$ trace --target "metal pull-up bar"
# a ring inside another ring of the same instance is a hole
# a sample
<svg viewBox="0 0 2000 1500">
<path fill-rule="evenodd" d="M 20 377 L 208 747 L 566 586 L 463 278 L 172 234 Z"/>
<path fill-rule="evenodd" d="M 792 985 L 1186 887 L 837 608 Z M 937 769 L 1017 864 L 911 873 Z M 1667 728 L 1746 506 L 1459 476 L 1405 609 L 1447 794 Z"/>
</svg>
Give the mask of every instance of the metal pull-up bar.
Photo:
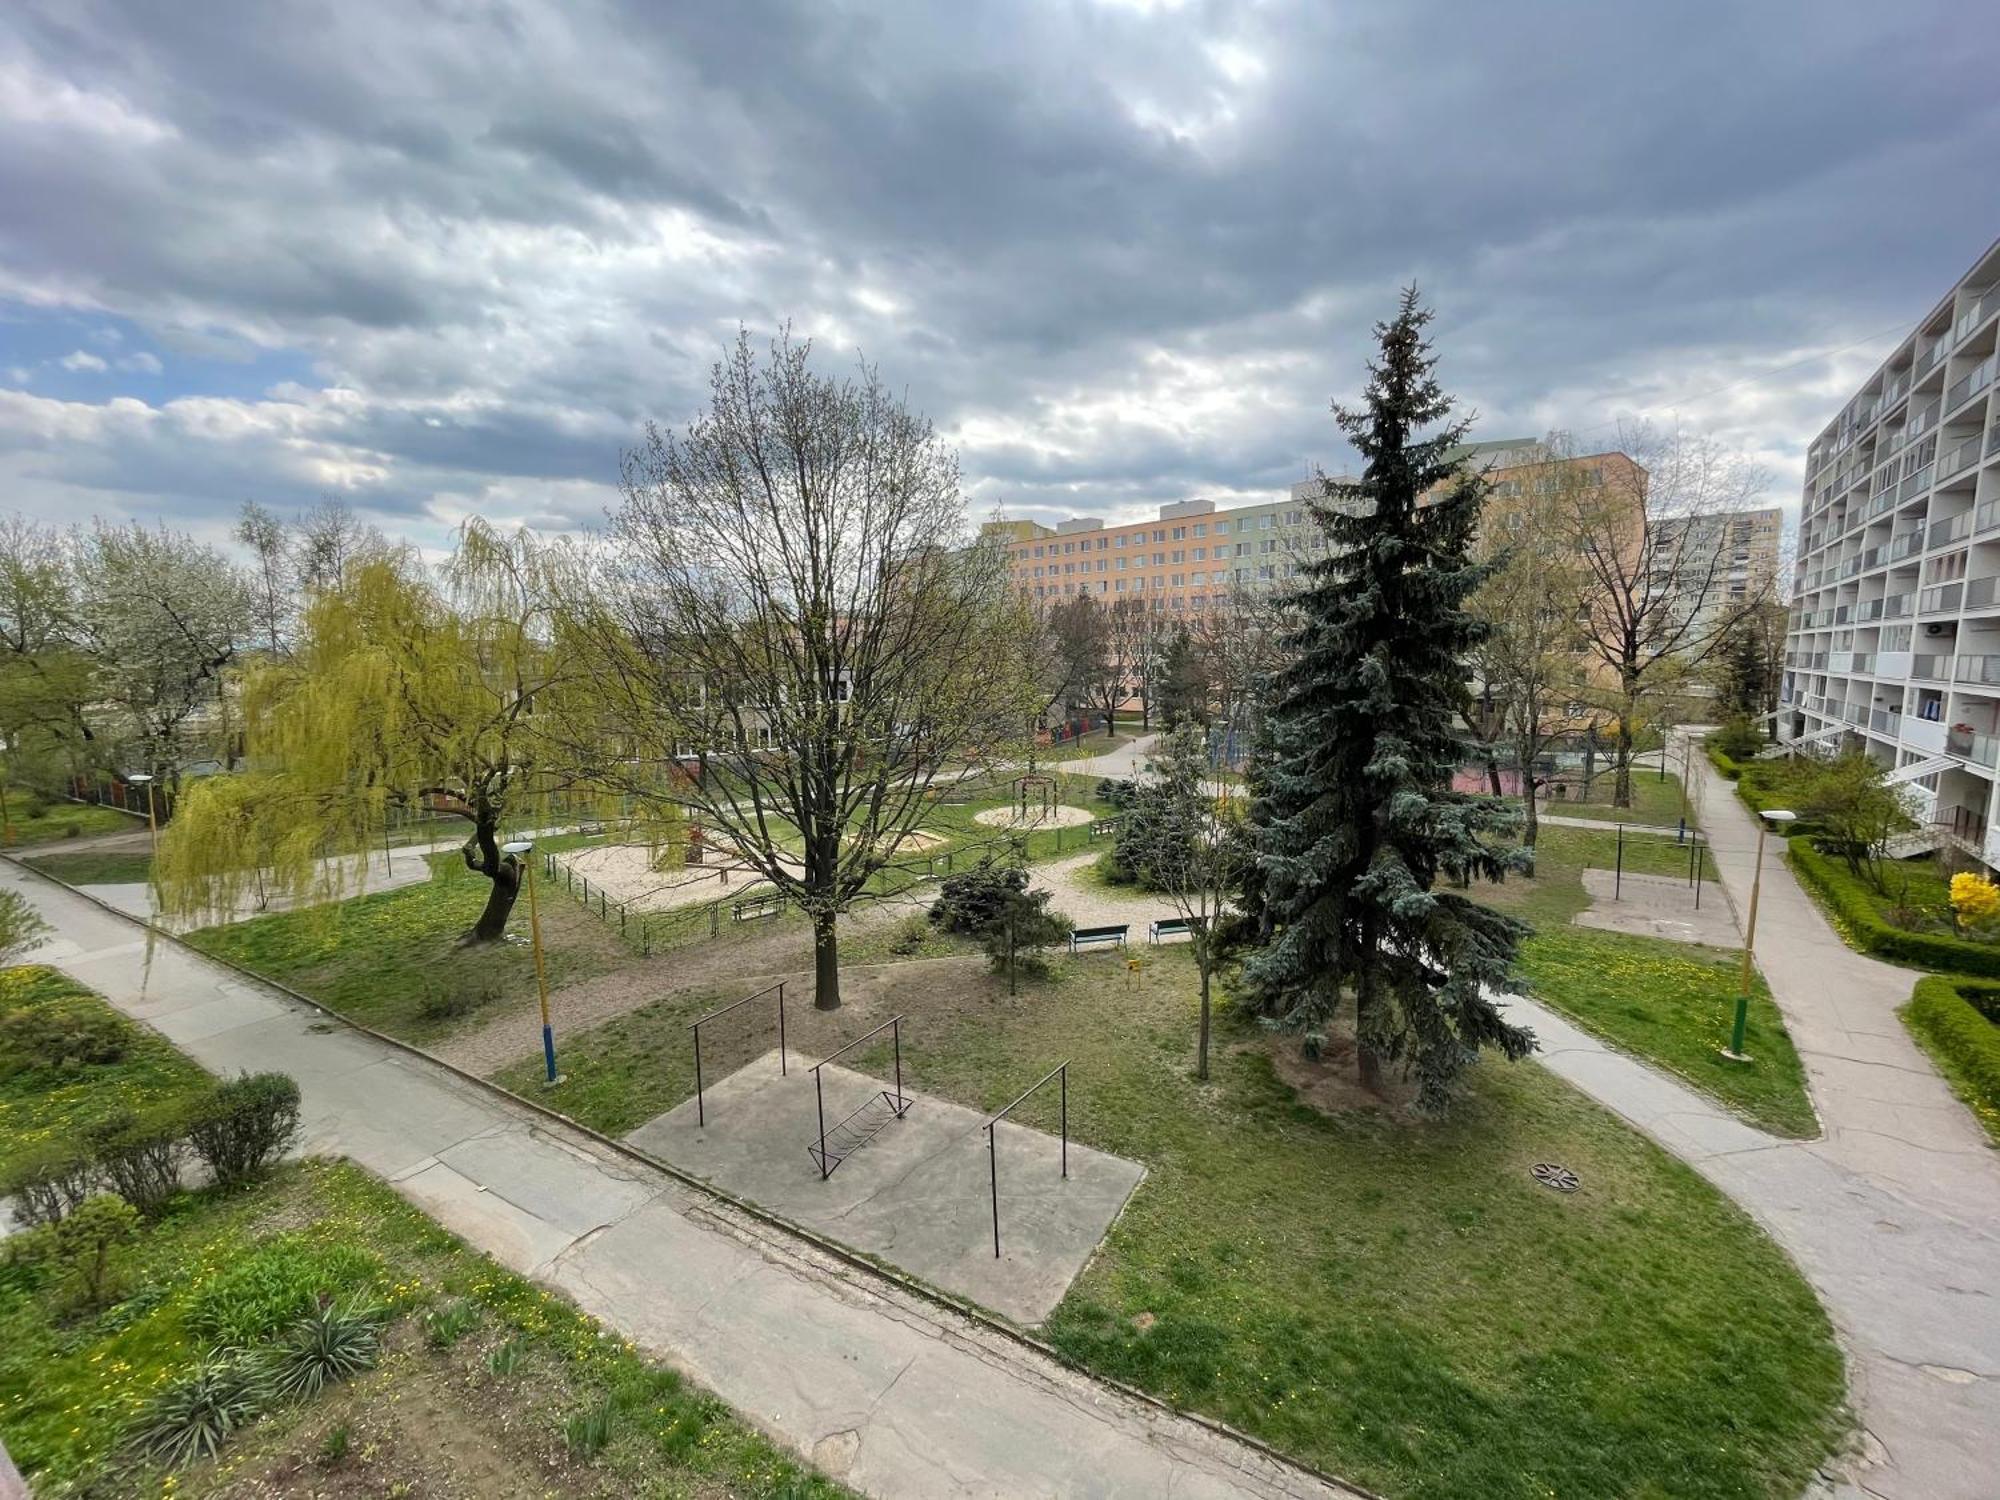
<svg viewBox="0 0 2000 1500">
<path fill-rule="evenodd" d="M 836 1153 L 829 1155 L 827 1143 L 828 1129 L 825 1121 L 822 1075 L 823 1068 L 884 1030 L 893 1028 L 895 1091 L 892 1097 L 886 1090 L 871 1096 L 869 1101 L 834 1126 L 836 1134 L 870 1106 L 876 1096 L 888 1102 L 893 1118 L 900 1120 L 910 1108 L 903 1095 L 900 1056 L 900 1023 L 906 1017 L 899 1013 L 847 1043 L 821 1060 L 813 1069 L 818 1117 L 819 1141 L 817 1152 L 812 1154 L 824 1181 L 847 1154 L 872 1137 L 874 1130 L 859 1131 Z"/>
<path fill-rule="evenodd" d="M 1020 1104 L 1052 1080 L 1060 1078 L 1061 1108 L 1061 1177 L 1067 1179 L 1067 1071 L 1069 1060 L 1063 1063 L 1028 1088 L 989 1119 L 985 1127 L 989 1140 L 989 1161 L 993 1225 L 994 1254 L 997 1259 L 1001 1256 L 997 1179 L 997 1151 L 995 1126 Z"/>
<path fill-rule="evenodd" d="M 698 1126 L 705 1127 L 705 1106 L 703 1100 L 703 1075 L 700 1027 L 705 1024 L 775 992 L 777 1004 L 781 1067 L 781 1075 L 788 1075 L 785 1034 L 784 981 L 780 982 L 708 1013 L 691 1023 L 689 1028 L 693 1034 L 694 1056 L 697 1090 Z"/>
</svg>

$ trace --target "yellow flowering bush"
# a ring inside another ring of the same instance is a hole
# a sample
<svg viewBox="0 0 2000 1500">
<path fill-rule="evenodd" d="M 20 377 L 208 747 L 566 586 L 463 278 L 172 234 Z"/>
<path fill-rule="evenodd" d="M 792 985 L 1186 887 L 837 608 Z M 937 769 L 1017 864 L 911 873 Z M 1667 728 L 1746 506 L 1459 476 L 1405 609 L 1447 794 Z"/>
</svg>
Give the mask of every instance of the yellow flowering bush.
<svg viewBox="0 0 2000 1500">
<path fill-rule="evenodd" d="M 1990 930 L 2000 916 L 2000 885 L 1979 874 L 1964 872 L 1953 876 L 1950 883 L 1950 903 L 1959 927 L 1967 932 L 1984 932 Z"/>
</svg>

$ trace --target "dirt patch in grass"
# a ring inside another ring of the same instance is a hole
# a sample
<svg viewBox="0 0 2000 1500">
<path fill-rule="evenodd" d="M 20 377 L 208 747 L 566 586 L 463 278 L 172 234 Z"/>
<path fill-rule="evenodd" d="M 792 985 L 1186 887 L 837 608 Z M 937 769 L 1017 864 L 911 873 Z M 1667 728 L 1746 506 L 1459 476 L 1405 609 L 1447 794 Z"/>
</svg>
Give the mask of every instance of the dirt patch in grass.
<svg viewBox="0 0 2000 1500">
<path fill-rule="evenodd" d="M 1356 1074 L 1355 1044 L 1351 1036 L 1329 1035 L 1317 1059 L 1308 1057 L 1298 1039 L 1286 1036 L 1259 1038 L 1244 1044 L 1245 1049 L 1266 1051 L 1275 1076 L 1291 1088 L 1300 1102 L 1330 1117 L 1364 1110 L 1394 1121 L 1406 1121 L 1417 1091 L 1414 1083 L 1393 1078 L 1385 1079 L 1381 1093 L 1373 1093 L 1362 1086 Z"/>
</svg>

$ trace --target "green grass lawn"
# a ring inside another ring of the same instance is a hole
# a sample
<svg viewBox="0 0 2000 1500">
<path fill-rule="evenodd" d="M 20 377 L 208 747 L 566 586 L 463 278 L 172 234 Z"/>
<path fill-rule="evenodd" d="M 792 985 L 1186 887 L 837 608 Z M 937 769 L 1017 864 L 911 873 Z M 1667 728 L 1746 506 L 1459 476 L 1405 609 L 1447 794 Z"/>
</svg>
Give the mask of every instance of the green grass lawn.
<svg viewBox="0 0 2000 1500">
<path fill-rule="evenodd" d="M 85 852 L 30 855 L 25 861 L 34 868 L 69 884 L 81 886 L 107 884 L 146 883 L 151 877 L 152 859 L 148 853 Z"/>
<path fill-rule="evenodd" d="M 644 1494 L 825 1500 L 847 1493 L 804 1468 L 679 1375 L 652 1365 L 566 1302 L 470 1251 L 368 1174 L 346 1163 L 310 1162 L 285 1168 L 250 1192 L 192 1195 L 133 1246 L 124 1283 L 130 1295 L 101 1313 L 75 1312 L 55 1289 L 19 1275 L 0 1277 L 0 1438 L 39 1492 L 101 1496 L 530 1494 L 565 1497 Z M 379 1366 L 306 1400 L 275 1407 L 238 1432 L 217 1456 L 173 1471 L 120 1450 L 125 1429 L 152 1389 L 192 1368 L 208 1351 L 218 1322 L 259 1339 L 310 1304 L 313 1294 L 369 1295 L 393 1310 Z M 576 1455 L 565 1440 L 565 1422 L 590 1410 L 609 1411 L 608 1442 L 593 1459 Z M 451 1338 L 427 1337 L 425 1316 L 445 1313 Z"/>
<path fill-rule="evenodd" d="M 1580 880 L 1583 867 L 1609 868 L 1616 856 L 1616 834 L 1551 826 L 1540 833 L 1535 876 L 1481 889 L 1480 900 L 1522 916 L 1537 929 L 1522 949 L 1522 971 L 1530 993 L 1611 1044 L 1675 1074 L 1761 1127 L 1789 1137 L 1811 1137 L 1818 1129 L 1794 1046 L 1761 975 L 1756 973 L 1745 1035 L 1750 1063 L 1729 1063 L 1715 1050 L 1729 1039 L 1740 964 L 1739 952 L 1576 926 L 1569 919 L 1589 904 Z M 1641 873 L 1685 875 L 1689 851 L 1671 841 L 1626 838 L 1625 869 Z M 1718 887 L 1705 899 L 1726 900 Z M 1713 863 L 1704 863 L 1705 878 L 1713 879 Z"/>
<path fill-rule="evenodd" d="M 0 1043 L 7 1052 L 0 1060 L 0 1180 L 50 1141 L 76 1139 L 86 1126 L 121 1108 L 142 1109 L 202 1094 L 212 1082 L 205 1072 L 154 1031 L 119 1014 L 100 997 L 55 969 L 34 964 L 0 970 L 0 1028 L 37 1010 L 75 1016 L 115 1037 L 120 1055 L 108 1061 L 38 1063 L 12 1038 Z"/>
<path fill-rule="evenodd" d="M 984 1111 L 1065 1058 L 1071 1061 L 1071 1128 L 1079 1140 L 1144 1162 L 1149 1175 L 1045 1333 L 1080 1363 L 1241 1427 L 1302 1458 L 1394 1497 L 1794 1496 L 1841 1432 L 1842 1366 L 1824 1314 L 1786 1257 L 1705 1182 L 1535 1064 L 1482 1063 L 1456 1115 L 1440 1124 L 1397 1123 L 1365 1109 L 1328 1114 L 1306 1106 L 1274 1069 L 1271 1037 L 1224 1005 L 1210 1086 L 1191 1080 L 1195 985 L 1187 951 L 1168 949 L 1133 983 L 1115 959 L 1079 958 L 1012 1000 L 977 966 L 911 966 L 911 987 L 878 1002 L 909 1010 L 903 1061 L 911 1085 Z M 693 1088 L 683 1006 L 661 1004 L 568 1039 L 561 1109 L 617 1134 L 683 1100 Z M 1528 1168 L 1547 1159 L 1571 1166 L 1585 1186 L 1567 1197 L 1536 1185 Z M 834 1022 L 855 1036 L 881 1016 L 859 1005 Z M 713 1064 L 716 1077 L 769 1043 L 754 1039 Z M 818 1048 L 809 1009 L 792 1039 L 804 1056 Z M 1028 1122 L 1052 1128 L 1054 1099 L 1024 1106 Z M 500 1081 L 531 1084 L 527 1064 Z"/>
<path fill-rule="evenodd" d="M 416 1042 L 440 1036 L 496 1002 L 534 993 L 532 949 L 523 941 L 458 948 L 453 939 L 471 927 L 482 909 L 489 883 L 452 855 L 435 855 L 430 881 L 331 904 L 195 931 L 187 939 L 192 945 L 289 985 L 364 1024 Z M 619 940 L 615 923 L 608 925 L 568 896 L 544 890 L 540 906 L 549 985 L 554 989 L 641 960 Z M 510 932 L 527 933 L 529 913 L 525 896 L 511 914 Z M 434 1013 L 449 998 L 471 1007 L 457 1016 Z"/>
<path fill-rule="evenodd" d="M 1633 806 L 1619 809 L 1611 804 L 1615 789 L 1615 777 L 1605 772 L 1594 777 L 1589 800 L 1544 801 L 1543 812 L 1614 822 L 1627 822 L 1675 827 L 1682 815 L 1681 778 L 1670 770 L 1662 780 L 1657 769 L 1634 768 L 1631 785 Z"/>
<path fill-rule="evenodd" d="M 38 815 L 28 816 L 30 804 L 21 800 L 22 794 L 17 790 L 9 792 L 8 847 L 22 848 L 111 833 L 127 833 L 146 830 L 145 820 L 109 807 L 60 801 L 46 803 Z"/>
</svg>

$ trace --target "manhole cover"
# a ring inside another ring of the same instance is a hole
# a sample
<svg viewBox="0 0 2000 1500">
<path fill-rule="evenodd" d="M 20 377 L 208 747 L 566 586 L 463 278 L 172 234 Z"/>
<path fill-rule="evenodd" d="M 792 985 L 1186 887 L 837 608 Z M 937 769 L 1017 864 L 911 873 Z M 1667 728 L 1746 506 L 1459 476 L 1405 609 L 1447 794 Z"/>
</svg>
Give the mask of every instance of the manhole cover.
<svg viewBox="0 0 2000 1500">
<path fill-rule="evenodd" d="M 1580 1180 L 1575 1172 L 1561 1165 L 1552 1163 L 1537 1163 L 1530 1170 L 1536 1181 L 1558 1192 L 1573 1193 L 1580 1187 Z"/>
</svg>

